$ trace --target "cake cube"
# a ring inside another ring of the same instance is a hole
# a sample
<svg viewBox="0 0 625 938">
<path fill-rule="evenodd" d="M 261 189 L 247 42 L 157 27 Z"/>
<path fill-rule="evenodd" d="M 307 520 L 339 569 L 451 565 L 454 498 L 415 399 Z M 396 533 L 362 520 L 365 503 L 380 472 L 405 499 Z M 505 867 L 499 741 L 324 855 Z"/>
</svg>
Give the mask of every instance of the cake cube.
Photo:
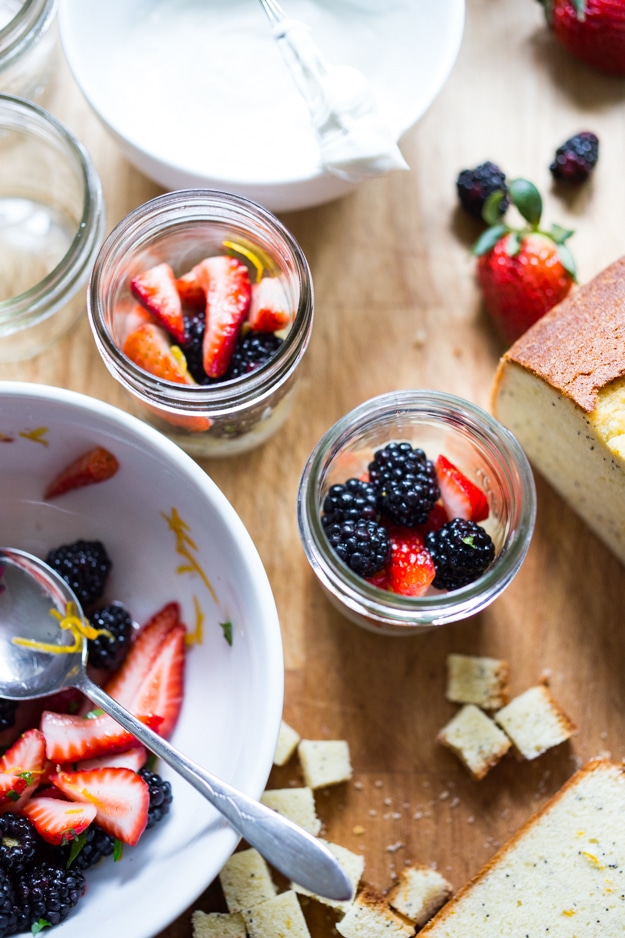
<svg viewBox="0 0 625 938">
<path fill-rule="evenodd" d="M 541 684 L 530 688 L 515 698 L 495 714 L 495 719 L 515 745 L 516 749 L 528 760 L 536 758 L 549 749 L 558 745 L 570 738 L 576 731 L 576 727 L 555 701 L 546 685 Z"/>
<path fill-rule="evenodd" d="M 277 891 L 272 879 L 268 865 L 262 856 L 253 848 L 248 848 L 234 853 L 228 860 L 219 874 L 219 878 L 229 912 L 238 912 L 267 900 L 275 896 Z"/>
<path fill-rule="evenodd" d="M 352 770 L 348 743 L 343 740 L 301 740 L 298 746 L 298 752 L 306 784 L 312 789 L 317 789 L 341 783 L 350 779 L 352 774 Z"/>
<path fill-rule="evenodd" d="M 365 886 L 351 905 L 345 915 L 336 925 L 336 929 L 343 938 L 407 938 L 414 935 L 415 928 L 413 923 L 409 922 L 400 915 L 394 912 L 383 896 L 369 886 Z"/>
<path fill-rule="evenodd" d="M 490 657 L 455 654 L 447 655 L 447 683 L 446 696 L 448 700 L 461 704 L 474 704 L 488 710 L 496 710 L 507 704 L 509 700 L 508 688 L 509 666 L 507 662 Z"/>
<path fill-rule="evenodd" d="M 301 738 L 297 731 L 282 719 L 280 727 L 278 738 L 273 760 L 274 764 L 278 766 L 282 766 L 286 764 L 294 753 Z"/>
<path fill-rule="evenodd" d="M 508 737 L 487 714 L 473 704 L 466 704 L 458 712 L 440 732 L 438 736 L 439 741 L 456 753 L 476 780 L 482 779 L 500 760 L 511 747 L 511 742 Z"/>
<path fill-rule="evenodd" d="M 217 912 L 207 913 L 197 910 L 192 913 L 192 932 L 193 938 L 247 938 L 245 920 L 239 912 L 231 913 L 221 913 Z"/>
<path fill-rule="evenodd" d="M 270 808 L 297 824 L 310 834 L 316 836 L 321 831 L 321 822 L 317 816 L 313 790 L 307 786 L 281 789 L 268 789 L 261 796 L 261 802 Z"/>
<path fill-rule="evenodd" d="M 387 900 L 392 907 L 420 927 L 424 925 L 443 905 L 451 895 L 453 890 L 451 885 L 438 871 L 423 865 L 415 864 L 399 871 L 397 881 L 387 895 Z"/>
<path fill-rule="evenodd" d="M 310 933 L 295 891 L 289 890 L 279 894 L 272 898 L 243 912 L 249 938 L 311 938 Z"/>
<path fill-rule="evenodd" d="M 364 858 L 361 854 L 357 854 L 340 845 L 321 840 L 334 855 L 348 878 L 355 894 L 361 879 L 364 869 Z M 322 903 L 345 913 L 351 905 L 352 900 L 342 901 L 334 900 L 314 894 L 298 884 L 292 883 L 291 888 L 300 893 L 309 896 Z"/>
</svg>

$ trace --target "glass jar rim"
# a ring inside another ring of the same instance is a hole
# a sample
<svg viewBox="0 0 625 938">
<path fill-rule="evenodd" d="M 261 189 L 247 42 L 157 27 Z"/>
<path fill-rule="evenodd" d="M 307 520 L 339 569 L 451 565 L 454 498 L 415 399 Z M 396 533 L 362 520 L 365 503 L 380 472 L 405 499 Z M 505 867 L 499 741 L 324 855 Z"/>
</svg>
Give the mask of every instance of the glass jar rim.
<svg viewBox="0 0 625 938">
<path fill-rule="evenodd" d="M 0 31 L 0 72 L 8 67 L 30 47 L 35 44 L 51 25 L 55 18 L 57 12 L 58 0 L 25 0 L 20 10 Z"/>
<path fill-rule="evenodd" d="M 239 195 L 215 189 L 195 188 L 166 192 L 138 206 L 116 225 L 103 243 L 93 267 L 87 294 L 87 309 L 96 344 L 108 368 L 127 389 L 148 403 L 173 413 L 189 414 L 210 412 L 213 417 L 235 414 L 253 404 L 257 405 L 274 392 L 275 388 L 288 380 L 306 351 L 311 332 L 314 306 L 312 279 L 307 260 L 297 240 L 272 212 L 255 202 Z M 184 385 L 156 378 L 128 359 L 110 334 L 100 300 L 102 286 L 110 269 L 123 254 L 120 247 L 128 239 L 148 240 L 145 225 L 147 221 L 167 223 L 162 230 L 173 230 L 184 223 L 196 221 L 221 222 L 220 217 L 210 214 L 210 208 L 235 210 L 251 220 L 261 220 L 273 234 L 280 238 L 283 250 L 287 252 L 298 278 L 299 302 L 295 318 L 277 353 L 264 365 L 246 374 L 225 382 L 208 385 Z M 178 213 L 184 208 L 189 214 L 182 219 Z"/>
<path fill-rule="evenodd" d="M 354 613 L 374 621 L 381 627 L 390 626 L 411 634 L 420 627 L 428 628 L 474 615 L 492 602 L 515 576 L 528 550 L 536 515 L 536 495 L 533 474 L 527 457 L 514 435 L 481 407 L 453 394 L 426 389 L 409 389 L 383 394 L 362 403 L 338 420 L 320 439 L 309 456 L 300 480 L 297 505 L 298 522 L 304 551 L 315 573 L 327 590 Z M 386 413 L 403 412 L 422 413 L 433 421 L 449 417 L 449 424 L 465 426 L 478 433 L 483 444 L 493 447 L 504 456 L 500 466 L 509 484 L 516 483 L 522 495 L 515 507 L 512 529 L 517 533 L 510 543 L 505 543 L 495 561 L 478 580 L 457 590 L 418 597 L 410 597 L 388 592 L 375 586 L 356 574 L 336 556 L 326 537 L 317 500 L 317 489 L 325 468 L 350 438 Z"/>
<path fill-rule="evenodd" d="M 82 181 L 83 203 L 76 231 L 66 252 L 53 269 L 43 278 L 27 290 L 0 302 L 0 322 L 10 322 L 17 330 L 32 324 L 54 313 L 84 283 L 92 259 L 103 237 L 105 225 L 105 206 L 100 179 L 90 156 L 83 144 L 57 119 L 40 105 L 21 97 L 0 93 L 0 125 L 18 133 L 26 134 L 60 148 L 75 166 Z"/>
</svg>

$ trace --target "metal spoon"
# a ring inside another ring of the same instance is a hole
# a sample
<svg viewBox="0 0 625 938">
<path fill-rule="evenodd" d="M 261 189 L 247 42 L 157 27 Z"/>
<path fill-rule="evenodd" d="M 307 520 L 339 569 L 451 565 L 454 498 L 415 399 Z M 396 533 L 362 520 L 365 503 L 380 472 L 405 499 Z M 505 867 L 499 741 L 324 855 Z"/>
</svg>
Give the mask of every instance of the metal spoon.
<svg viewBox="0 0 625 938">
<path fill-rule="evenodd" d="M 41 651 L 14 642 L 18 638 L 59 646 L 72 644 L 74 637 L 70 632 L 60 630 L 59 621 L 50 613 L 53 608 L 63 617 L 71 601 L 82 617 L 80 605 L 72 591 L 58 574 L 40 559 L 20 550 L 0 547 L 0 697 L 18 701 L 42 697 L 68 687 L 76 687 L 192 785 L 221 813 L 246 841 L 287 877 L 314 893 L 334 900 L 347 901 L 353 896 L 351 883 L 333 855 L 321 842 L 287 819 L 214 776 L 182 753 L 137 719 L 92 681 L 86 673 L 87 642 L 82 640 L 82 650 L 57 653 Z"/>
</svg>

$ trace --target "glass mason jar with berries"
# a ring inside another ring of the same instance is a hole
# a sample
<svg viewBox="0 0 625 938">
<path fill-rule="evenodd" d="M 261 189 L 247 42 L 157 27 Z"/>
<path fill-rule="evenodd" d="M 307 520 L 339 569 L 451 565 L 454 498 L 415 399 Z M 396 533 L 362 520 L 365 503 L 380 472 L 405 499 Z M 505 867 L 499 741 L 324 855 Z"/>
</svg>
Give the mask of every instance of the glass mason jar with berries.
<svg viewBox="0 0 625 938">
<path fill-rule="evenodd" d="M 527 553 L 535 522 L 536 502 L 532 469 L 516 438 L 488 413 L 465 399 L 433 390 L 418 389 L 386 393 L 359 405 L 330 428 L 314 447 L 301 476 L 298 498 L 299 529 L 305 553 L 328 598 L 345 617 L 372 631 L 389 635 L 414 635 L 444 624 L 468 618 L 484 609 L 505 589 L 517 573 Z"/>
<path fill-rule="evenodd" d="M 221 456 L 242 453 L 266 441 L 281 426 L 292 406 L 297 369 L 309 342 L 313 319 L 313 286 L 307 260 L 295 239 L 271 212 L 246 199 L 216 190 L 194 189 L 166 193 L 138 207 L 118 224 L 104 243 L 94 266 L 88 293 L 88 311 L 96 344 L 109 371 L 130 393 L 140 415 L 194 456 Z"/>
</svg>

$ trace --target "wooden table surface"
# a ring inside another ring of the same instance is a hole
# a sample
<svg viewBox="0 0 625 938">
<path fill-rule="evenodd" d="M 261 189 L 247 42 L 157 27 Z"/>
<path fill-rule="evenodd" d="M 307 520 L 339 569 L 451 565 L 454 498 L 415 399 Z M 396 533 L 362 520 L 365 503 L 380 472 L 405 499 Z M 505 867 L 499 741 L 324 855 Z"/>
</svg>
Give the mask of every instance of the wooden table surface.
<svg viewBox="0 0 625 938">
<path fill-rule="evenodd" d="M 619 563 L 542 479 L 537 477 L 538 513 L 534 539 L 523 568 L 505 594 L 474 619 L 409 639 L 371 635 L 344 620 L 324 599 L 299 543 L 295 507 L 298 478 L 312 446 L 335 420 L 363 400 L 389 390 L 420 387 L 450 391 L 488 408 L 490 387 L 501 348 L 480 305 L 469 248 L 479 229 L 456 208 L 455 180 L 459 170 L 492 158 L 509 174 L 533 179 L 544 195 L 544 219 L 577 229 L 571 242 L 582 283 L 625 252 L 625 81 L 598 75 L 566 55 L 548 35 L 536 0 L 468 0 L 465 33 L 458 60 L 444 89 L 402 146 L 412 171 L 372 181 L 340 201 L 281 217 L 301 244 L 312 268 L 316 297 L 315 323 L 294 412 L 280 433 L 256 452 L 227 460 L 201 461 L 238 511 L 256 543 L 274 590 L 282 625 L 286 672 L 284 717 L 303 737 L 347 739 L 351 749 L 353 781 L 318 794 L 317 807 L 327 837 L 365 855 L 365 879 L 385 891 L 399 868 L 411 861 L 436 865 L 457 889 L 495 850 L 583 761 L 606 752 L 618 761 L 625 756 L 625 643 L 623 639 L 624 573 Z M 453 755 L 436 742 L 436 734 L 457 709 L 444 698 L 446 657 L 451 652 L 491 655 L 510 661 L 514 694 L 549 674 L 552 692 L 580 729 L 572 741 L 529 763 L 507 758 L 481 782 L 473 781 Z M 125 161 L 62 68 L 50 107 L 89 147 L 104 182 L 109 228 L 133 208 L 161 191 Z M 0 367 L 0 377 L 62 385 L 127 407 L 125 395 L 101 364 L 85 317 L 73 333 L 34 361 Z M 583 128 L 599 134 L 601 158 L 592 181 L 566 199 L 553 189 L 548 167 L 556 146 Z M 305 906 L 313 938 L 332 934 L 332 915 L 315 904 Z M 270 777 L 271 787 L 302 783 L 296 759 Z M 218 885 L 213 883 L 192 907 L 209 911 L 225 909 Z M 192 934 L 189 911 L 163 929 L 160 938 L 185 938 Z"/>
</svg>

